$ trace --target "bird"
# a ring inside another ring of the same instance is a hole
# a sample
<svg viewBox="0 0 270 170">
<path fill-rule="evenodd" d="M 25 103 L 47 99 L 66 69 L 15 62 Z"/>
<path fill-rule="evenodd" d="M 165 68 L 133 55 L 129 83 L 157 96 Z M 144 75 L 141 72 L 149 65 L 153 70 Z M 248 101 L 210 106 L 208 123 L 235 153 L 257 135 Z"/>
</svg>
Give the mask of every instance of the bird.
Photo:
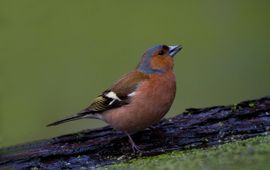
<svg viewBox="0 0 270 170">
<path fill-rule="evenodd" d="M 174 62 L 174 56 L 182 49 L 182 45 L 174 45 L 170 46 L 166 45 L 157 45 L 151 48 L 150 48 L 143 54 L 139 63 L 134 70 L 124 75 L 110 87 L 97 96 L 89 106 L 77 113 L 49 124 L 46 126 L 53 126 L 72 121 L 82 119 L 88 119 L 86 118 L 103 120 L 116 130 L 122 131 L 127 135 L 133 151 L 136 152 L 140 152 L 140 148 L 136 145 L 131 136 L 133 134 L 139 131 L 141 131 L 160 121 L 169 110 L 174 100 L 176 93 L 176 77 L 173 70 Z"/>
</svg>

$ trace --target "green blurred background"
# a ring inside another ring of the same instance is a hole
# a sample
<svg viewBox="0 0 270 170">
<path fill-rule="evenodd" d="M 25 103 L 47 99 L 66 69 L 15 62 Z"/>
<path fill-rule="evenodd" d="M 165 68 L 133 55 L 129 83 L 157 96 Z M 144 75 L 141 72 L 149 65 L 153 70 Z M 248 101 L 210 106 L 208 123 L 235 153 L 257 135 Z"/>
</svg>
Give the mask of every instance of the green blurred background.
<svg viewBox="0 0 270 170">
<path fill-rule="evenodd" d="M 176 57 L 175 66 L 178 89 L 176 99 L 172 108 L 167 116 L 172 116 L 183 111 L 189 107 L 203 107 L 215 105 L 231 104 L 246 99 L 258 98 L 270 94 L 270 13 L 269 9 L 270 1 L 255 1 L 251 0 L 233 1 L 174 1 L 170 0 L 128 1 L 122 0 L 110 1 L 106 0 L 84 1 L 22 1 L 2 0 L 0 4 L 0 128 L 0 147 L 24 142 L 78 131 L 83 129 L 104 126 L 105 124 L 97 120 L 83 120 L 49 128 L 44 125 L 80 110 L 89 104 L 95 96 L 108 87 L 120 76 L 134 68 L 145 50 L 157 44 L 182 44 L 184 48 Z"/>
</svg>

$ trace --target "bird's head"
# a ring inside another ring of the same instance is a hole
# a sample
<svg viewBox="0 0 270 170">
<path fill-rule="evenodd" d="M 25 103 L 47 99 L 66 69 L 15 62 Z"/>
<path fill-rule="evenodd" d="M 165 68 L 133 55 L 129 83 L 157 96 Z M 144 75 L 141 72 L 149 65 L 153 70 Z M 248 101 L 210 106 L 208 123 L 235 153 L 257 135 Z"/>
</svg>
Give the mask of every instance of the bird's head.
<svg viewBox="0 0 270 170">
<path fill-rule="evenodd" d="M 157 45 L 147 50 L 142 57 L 142 58 L 138 66 L 137 67 L 138 70 L 147 74 L 161 74 L 165 72 L 173 69 L 173 58 L 182 48 L 182 46 L 178 45 L 173 46 L 161 45 Z"/>
</svg>

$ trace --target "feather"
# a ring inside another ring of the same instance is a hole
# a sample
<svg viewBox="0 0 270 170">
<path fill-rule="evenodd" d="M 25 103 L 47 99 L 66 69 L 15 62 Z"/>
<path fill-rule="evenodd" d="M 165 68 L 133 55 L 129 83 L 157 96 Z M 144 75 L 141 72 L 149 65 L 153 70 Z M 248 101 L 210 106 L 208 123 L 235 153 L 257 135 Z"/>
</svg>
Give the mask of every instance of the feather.
<svg viewBox="0 0 270 170">
<path fill-rule="evenodd" d="M 106 111 L 107 110 L 116 108 L 129 104 L 130 98 L 132 98 L 135 94 L 136 89 L 142 81 L 143 81 L 149 78 L 149 76 L 144 74 L 144 73 L 136 71 L 133 71 L 123 76 L 120 80 L 113 84 L 111 88 L 106 90 L 100 95 L 94 99 L 92 103 L 86 108 L 80 112 L 71 116 L 58 121 L 52 123 L 46 126 L 53 126 L 64 123 L 84 118 L 89 118 L 102 119 L 102 112 Z"/>
<path fill-rule="evenodd" d="M 137 88 L 141 82 L 149 78 L 148 76 L 143 73 L 137 71 L 133 71 L 123 76 L 120 80 L 113 84 L 111 88 L 106 90 L 99 96 L 95 99 L 94 100 L 89 107 L 85 109 L 87 113 L 88 112 L 91 112 L 100 113 L 110 109 L 120 107 L 129 103 L 131 97 L 133 97 Z"/>
<path fill-rule="evenodd" d="M 81 112 L 79 113 L 78 113 L 74 115 L 72 115 L 63 119 L 56 121 L 47 125 L 47 127 L 51 126 L 55 126 L 60 124 L 72 121 L 77 120 L 84 118 L 84 117 L 86 114 L 85 112 Z M 89 115 L 87 116 L 91 115 L 91 118 L 98 118 L 97 115 L 88 113 L 87 115 Z"/>
</svg>

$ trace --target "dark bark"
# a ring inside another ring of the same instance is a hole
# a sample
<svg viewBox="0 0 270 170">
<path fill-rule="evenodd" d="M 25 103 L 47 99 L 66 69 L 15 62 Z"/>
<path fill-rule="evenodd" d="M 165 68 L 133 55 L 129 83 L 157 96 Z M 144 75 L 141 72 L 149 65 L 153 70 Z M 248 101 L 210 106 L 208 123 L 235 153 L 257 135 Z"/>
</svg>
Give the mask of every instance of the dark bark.
<svg viewBox="0 0 270 170">
<path fill-rule="evenodd" d="M 164 119 L 159 123 L 151 128 L 133 135 L 133 139 L 142 150 L 141 154 L 134 154 L 129 143 L 126 135 L 120 132 L 114 130 L 108 126 L 103 128 L 91 130 L 86 130 L 76 133 L 38 141 L 22 145 L 15 146 L 0 149 L 0 169 L 10 167 L 17 169 L 29 168 L 33 167 L 51 169 L 64 169 L 84 167 L 94 167 L 106 165 L 134 158 L 140 156 L 144 156 L 155 155 L 174 150 L 180 150 L 218 145 L 228 141 L 244 139 L 269 133 L 270 127 L 270 97 L 265 97 L 260 99 L 256 100 L 242 102 L 236 105 L 224 106 L 218 106 L 200 109 L 189 109 L 185 112 L 169 119 Z"/>
</svg>

